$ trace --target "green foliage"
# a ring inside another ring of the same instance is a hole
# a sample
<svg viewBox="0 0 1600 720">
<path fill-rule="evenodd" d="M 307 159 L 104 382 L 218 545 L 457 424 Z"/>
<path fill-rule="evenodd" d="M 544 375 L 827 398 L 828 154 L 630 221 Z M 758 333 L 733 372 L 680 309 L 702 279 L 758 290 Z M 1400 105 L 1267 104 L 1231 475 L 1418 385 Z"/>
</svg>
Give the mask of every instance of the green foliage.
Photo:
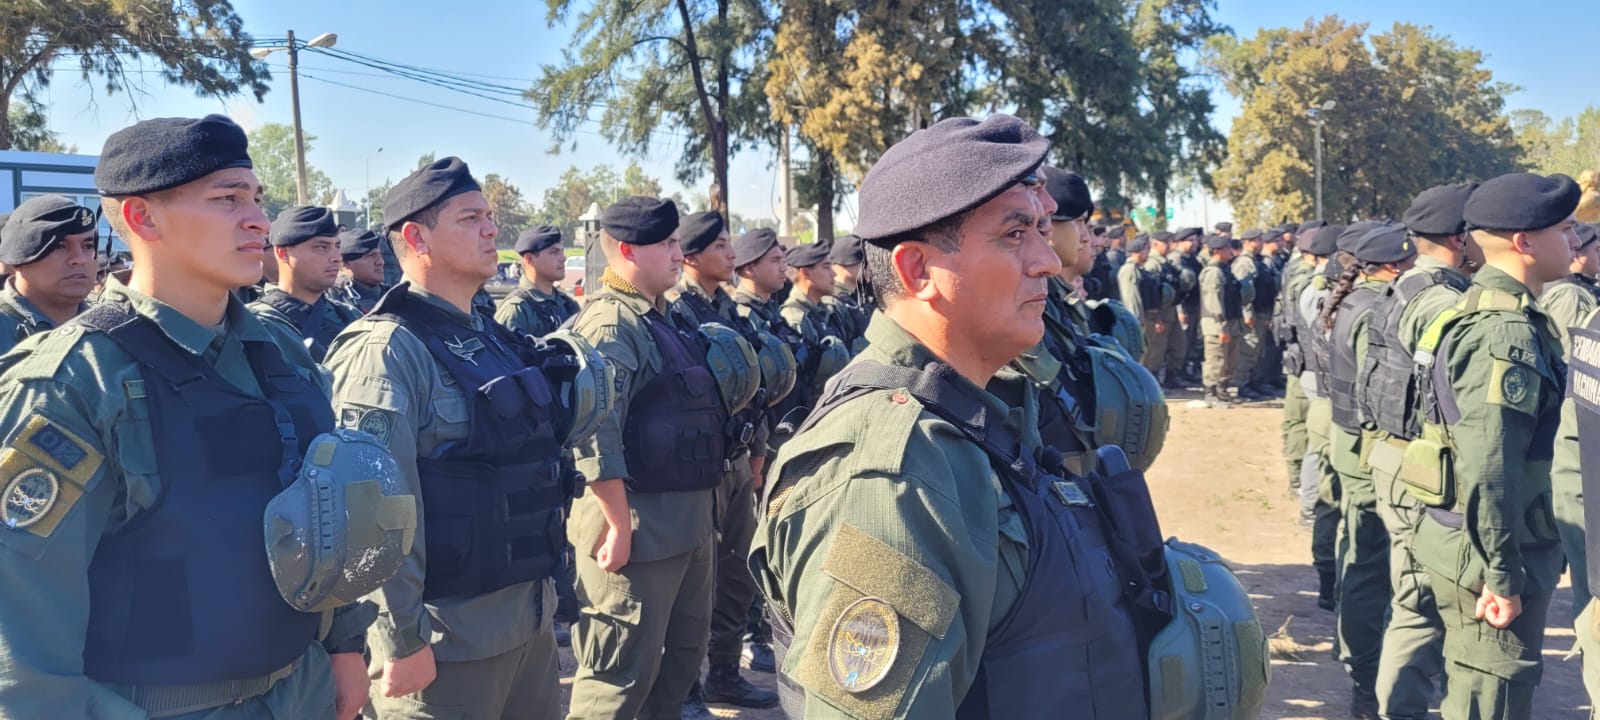
<svg viewBox="0 0 1600 720">
<path fill-rule="evenodd" d="M 530 224 L 550 224 L 561 229 L 564 240 L 571 245 L 582 245 L 580 218 L 595 204 L 601 208 L 624 197 L 632 195 L 661 196 L 660 180 L 647 176 L 637 164 L 631 164 L 620 176 L 609 165 L 599 165 L 586 173 L 575 166 L 569 167 L 554 185 L 545 191 L 539 209 L 530 211 Z"/>
<path fill-rule="evenodd" d="M 60 140 L 59 134 L 51 130 L 48 125 L 48 119 L 41 106 L 29 102 L 11 107 L 9 113 L 9 123 L 13 148 L 17 150 L 56 153 L 74 153 L 78 151 L 75 145 L 65 145 Z"/>
<path fill-rule="evenodd" d="M 280 123 L 269 123 L 247 134 L 255 173 L 263 186 L 264 192 L 263 208 L 269 218 L 274 218 L 284 209 L 296 204 L 296 171 L 293 127 Z M 307 163 L 307 179 L 308 201 L 313 204 L 325 204 L 331 197 L 333 189 L 331 181 L 323 172 Z M 304 133 L 304 144 L 307 155 L 311 152 L 316 136 Z"/>
<path fill-rule="evenodd" d="M 511 248 L 522 231 L 534 225 L 532 221 L 535 212 L 523 198 L 520 189 L 498 174 L 491 173 L 484 177 L 481 183 L 482 191 L 492 210 L 495 221 L 498 226 L 497 246 L 503 248 Z"/>
<path fill-rule="evenodd" d="M 1584 170 L 1592 170 L 1600 166 L 1600 107 L 1590 105 L 1573 118 L 1563 118 L 1556 122 L 1539 110 L 1520 110 L 1512 112 L 1510 120 L 1528 168 L 1541 174 L 1562 173 L 1577 179 Z"/>
<path fill-rule="evenodd" d="M 249 57 L 250 38 L 242 32 L 242 22 L 228 0 L 0 0 L 0 150 L 13 147 L 10 106 L 16 94 L 48 86 L 53 61 L 75 65 L 84 80 L 98 78 L 106 92 L 116 92 L 127 87 L 130 73 L 139 69 L 139 61 L 153 59 L 166 83 L 194 88 L 198 94 L 224 96 L 249 90 L 258 100 L 266 94 L 270 77 L 265 64 Z"/>
<path fill-rule="evenodd" d="M 1490 177 L 1518 168 L 1520 151 L 1503 108 L 1505 95 L 1515 88 L 1494 80 L 1478 50 L 1461 47 L 1427 28 L 1398 22 L 1386 33 L 1368 37 L 1367 26 L 1329 16 L 1297 28 L 1264 29 L 1243 42 L 1224 37 L 1211 42 L 1209 61 L 1231 92 L 1243 100 L 1243 110 L 1232 126 L 1226 160 L 1213 179 L 1235 208 L 1236 222 L 1253 226 L 1308 218 L 1315 212 L 1314 124 L 1307 110 L 1333 100 L 1334 107 L 1321 113 L 1324 122 L 1324 216 L 1331 222 L 1398 216 L 1417 192 L 1431 185 Z"/>
</svg>

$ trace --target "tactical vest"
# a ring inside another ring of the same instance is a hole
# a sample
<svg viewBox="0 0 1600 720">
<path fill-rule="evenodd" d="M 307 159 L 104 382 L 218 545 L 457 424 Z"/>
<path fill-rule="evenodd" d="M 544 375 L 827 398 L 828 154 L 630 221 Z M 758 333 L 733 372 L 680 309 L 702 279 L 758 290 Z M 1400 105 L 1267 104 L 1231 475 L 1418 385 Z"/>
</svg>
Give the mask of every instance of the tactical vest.
<svg viewBox="0 0 1600 720">
<path fill-rule="evenodd" d="M 138 685 L 192 685 L 258 677 L 276 672 L 300 657 L 317 637 L 320 616 L 293 610 L 279 595 L 265 553 L 263 519 L 268 502 L 293 480 L 309 441 L 335 424 L 327 396 L 293 369 L 271 342 L 244 342 L 246 356 L 265 398 L 254 397 L 230 383 L 211 364 L 179 347 L 152 321 L 122 304 L 105 304 L 92 309 L 73 321 L 91 332 L 103 332 L 140 365 L 142 384 L 119 389 L 146 407 L 155 453 L 155 468 L 125 468 L 124 472 L 157 471 L 161 493 L 151 507 L 97 545 L 88 572 L 90 614 L 83 656 L 85 674 L 103 683 Z"/>
<path fill-rule="evenodd" d="M 543 331 L 534 334 L 542 336 L 558 329 L 569 318 L 573 317 L 579 310 L 577 303 L 558 291 L 554 300 L 544 300 L 536 298 L 531 290 L 520 285 L 508 294 L 508 298 L 516 298 L 533 309 L 538 319 L 538 328 Z"/>
<path fill-rule="evenodd" d="M 1358 374 L 1356 388 L 1358 404 L 1362 417 L 1374 423 L 1378 429 L 1397 439 L 1410 440 L 1419 436 L 1421 427 L 1416 411 L 1418 399 L 1417 367 L 1413 355 L 1405 350 L 1400 339 L 1400 324 L 1409 303 L 1427 288 L 1441 284 L 1447 285 L 1459 293 L 1465 291 L 1471 281 L 1465 276 L 1440 270 L 1429 272 L 1410 273 L 1387 286 L 1373 310 L 1372 319 L 1369 323 L 1367 353 L 1365 363 Z"/>
<path fill-rule="evenodd" d="M 304 303 L 283 290 L 274 287 L 264 292 L 258 301 L 273 308 L 287 318 L 299 332 L 314 361 L 322 362 L 334 338 L 350 323 L 359 318 L 358 314 L 324 298 L 312 304 Z M 323 307 L 325 303 L 340 321 L 336 323 L 327 323 L 327 312 Z"/>
<path fill-rule="evenodd" d="M 1311 271 L 1307 268 L 1294 270 L 1281 283 L 1277 305 L 1273 320 L 1273 330 L 1276 341 L 1283 353 L 1283 366 L 1286 375 L 1297 376 L 1306 371 L 1305 351 L 1300 330 L 1302 326 L 1297 302 L 1300 293 L 1309 282 Z"/>
<path fill-rule="evenodd" d="M 1316 375 L 1316 397 L 1328 398 L 1327 380 L 1330 346 L 1327 332 L 1320 324 L 1320 311 L 1326 295 L 1315 303 L 1315 311 L 1307 318 L 1304 313 L 1296 311 L 1297 333 L 1303 352 L 1305 371 Z M 1326 287 L 1318 287 L 1316 276 L 1312 276 L 1301 292 L 1326 292 Z"/>
<path fill-rule="evenodd" d="M 1256 315 L 1273 313 L 1278 294 L 1278 272 L 1269 259 L 1263 256 L 1255 256 L 1256 271 L 1253 278 L 1255 291 L 1252 309 Z"/>
<path fill-rule="evenodd" d="M 771 397 L 766 388 L 761 388 L 748 406 L 731 418 L 725 429 L 725 448 L 729 461 L 749 457 L 758 426 L 764 421 L 767 398 Z M 695 292 L 680 292 L 676 302 L 691 318 L 692 326 L 687 322 L 677 322 L 678 328 L 686 334 L 698 334 L 700 324 L 712 323 L 730 327 L 751 343 L 752 347 L 760 347 L 760 341 L 753 327 L 746 319 L 738 318 L 731 320 L 722 316 L 707 299 Z M 673 312 L 672 318 L 676 320 L 683 316 Z M 751 368 L 758 373 L 760 368 Z"/>
<path fill-rule="evenodd" d="M 1180 302 L 1186 308 L 1197 308 L 1200 304 L 1200 299 L 1198 278 L 1204 267 L 1202 263 L 1194 254 L 1180 253 L 1179 265 L 1182 271 L 1188 274 L 1191 284 L 1188 290 L 1181 295 Z"/>
<path fill-rule="evenodd" d="M 985 452 L 1022 521 L 1028 537 L 1028 567 L 1021 595 L 987 637 L 974 681 L 954 716 L 960 720 L 1061 718 L 1064 708 L 1072 708 L 1073 716 L 1101 720 L 1148 718 L 1141 638 L 1130 599 L 1124 593 L 1099 486 L 1083 478 L 1063 478 L 1039 466 L 1022 448 L 1019 438 L 998 419 L 989 417 L 980 399 L 970 396 L 971 388 L 953 379 L 954 371 L 937 363 L 924 370 L 857 362 L 830 382 L 826 398 L 808 418 L 801 431 L 819 422 L 833 409 L 854 398 L 879 389 L 906 387 L 930 412 L 955 425 Z M 803 717 L 804 690 L 780 672 L 779 689 L 788 717 Z M 770 612 L 779 667 L 792 639 L 792 629 L 780 615 Z"/>
<path fill-rule="evenodd" d="M 1165 285 L 1171 288 L 1171 301 L 1166 303 L 1166 293 L 1162 292 L 1163 298 L 1158 307 L 1165 309 L 1177 306 L 1181 301 L 1184 292 L 1182 286 L 1182 272 L 1175 263 L 1163 260 L 1158 263 L 1160 267 L 1159 274 L 1160 281 Z"/>
<path fill-rule="evenodd" d="M 1571 343 L 1567 396 L 1573 403 L 1577 422 L 1579 457 L 1582 483 L 1585 530 L 1589 538 L 1600 537 L 1600 312 L 1591 312 L 1581 326 L 1570 328 Z M 1592 594 L 1600 595 L 1600 552 L 1590 552 L 1587 559 L 1588 587 Z"/>
<path fill-rule="evenodd" d="M 1136 288 L 1142 305 L 1146 312 L 1152 312 L 1163 308 L 1162 279 L 1153 274 L 1144 271 L 1135 265 Z"/>
<path fill-rule="evenodd" d="M 1243 320 L 1242 287 L 1240 280 L 1233 273 L 1230 264 L 1218 262 L 1217 266 L 1221 273 L 1223 280 L 1223 285 L 1221 289 L 1221 302 L 1224 320 Z"/>
<path fill-rule="evenodd" d="M 628 489 L 639 493 L 699 491 L 718 486 L 727 463 L 725 428 L 729 419 L 721 400 L 717 384 L 706 362 L 706 344 L 699 334 L 680 331 L 654 311 L 642 317 L 664 361 L 658 374 L 636 392 L 630 404 L 623 430 L 625 459 L 630 475 Z"/>
<path fill-rule="evenodd" d="M 761 329 L 774 335 L 787 344 L 795 358 L 797 366 L 797 375 L 793 390 L 771 409 L 771 418 L 775 420 L 774 435 L 789 436 L 799 425 L 814 404 L 813 393 L 804 390 L 815 386 L 821 354 L 820 350 L 812 348 L 801 333 L 787 323 L 775 310 L 776 300 L 763 301 L 748 295 L 743 299 L 736 295 L 734 299 L 743 308 L 757 329 Z"/>
<path fill-rule="evenodd" d="M 562 554 L 565 548 L 564 509 L 577 481 L 561 465 L 561 440 L 570 421 L 545 373 L 538 349 L 480 312 L 483 330 L 475 332 L 409 292 L 405 282 L 385 295 L 371 314 L 396 322 L 420 339 L 438 365 L 452 376 L 469 401 L 469 433 L 466 438 L 439 446 L 427 457 L 418 457 L 427 559 L 423 599 L 481 595 L 519 583 L 550 577 L 563 567 Z"/>
<path fill-rule="evenodd" d="M 1335 313 L 1335 324 L 1328 339 L 1329 351 L 1326 379 L 1327 395 L 1331 401 L 1333 422 L 1348 433 L 1360 434 L 1362 420 L 1356 395 L 1358 369 L 1353 337 L 1356 324 L 1371 313 L 1381 297 L 1380 291 L 1368 284 L 1355 288 L 1344 297 Z"/>
</svg>

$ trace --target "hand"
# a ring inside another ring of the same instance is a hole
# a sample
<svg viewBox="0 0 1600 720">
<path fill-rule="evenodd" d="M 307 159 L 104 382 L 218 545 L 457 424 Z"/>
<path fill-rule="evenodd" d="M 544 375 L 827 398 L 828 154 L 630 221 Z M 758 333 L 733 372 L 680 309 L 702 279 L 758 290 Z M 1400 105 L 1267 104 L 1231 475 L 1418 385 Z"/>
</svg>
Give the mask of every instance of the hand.
<svg viewBox="0 0 1600 720">
<path fill-rule="evenodd" d="M 383 693 L 385 697 L 399 697 L 419 692 L 427 687 L 436 679 L 437 670 L 431 646 L 425 646 L 422 650 L 403 658 L 385 660 L 383 672 Z"/>
<path fill-rule="evenodd" d="M 1178 314 L 1178 317 L 1180 324 L 1186 327 L 1190 324 L 1190 322 L 1186 313 L 1180 311 Z"/>
<path fill-rule="evenodd" d="M 1218 342 L 1222 344 L 1228 344 L 1231 340 L 1231 335 L 1227 332 L 1223 331 L 1218 333 Z"/>
<path fill-rule="evenodd" d="M 336 720 L 354 720 L 367 702 L 370 686 L 366 663 L 361 653 L 339 653 L 331 655 L 332 671 L 336 694 Z"/>
<path fill-rule="evenodd" d="M 764 471 L 766 457 L 762 454 L 752 452 L 750 463 L 753 479 L 753 488 L 758 491 L 762 489 L 764 485 Z"/>
<path fill-rule="evenodd" d="M 631 527 L 625 527 L 620 529 L 615 526 L 611 526 L 607 530 L 605 535 L 596 552 L 596 560 L 600 568 L 609 573 L 615 573 L 621 569 L 628 563 L 631 553 Z"/>
<path fill-rule="evenodd" d="M 1153 325 L 1154 330 L 1156 334 L 1161 334 L 1166 332 L 1166 326 L 1164 322 L 1160 320 L 1156 320 Z"/>
<path fill-rule="evenodd" d="M 1506 629 L 1523 611 L 1519 594 L 1508 597 L 1498 595 L 1494 593 L 1486 586 L 1476 604 L 1475 616 L 1486 621 L 1489 625 L 1497 629 Z"/>
<path fill-rule="evenodd" d="M 1253 330 L 1255 327 L 1255 320 L 1253 316 L 1246 316 L 1243 321 L 1245 327 Z"/>
</svg>

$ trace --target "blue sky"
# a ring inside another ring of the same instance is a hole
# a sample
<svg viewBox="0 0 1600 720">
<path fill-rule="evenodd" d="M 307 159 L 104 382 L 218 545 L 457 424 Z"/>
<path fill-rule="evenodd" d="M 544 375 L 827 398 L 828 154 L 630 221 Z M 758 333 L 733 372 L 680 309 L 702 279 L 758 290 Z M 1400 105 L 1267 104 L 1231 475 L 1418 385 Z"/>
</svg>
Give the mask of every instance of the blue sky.
<svg viewBox="0 0 1600 720">
<path fill-rule="evenodd" d="M 585 168 L 606 162 L 620 169 L 631 160 L 608 146 L 593 124 L 551 156 L 551 137 L 533 124 L 534 111 L 476 99 L 398 79 L 373 77 L 374 71 L 330 58 L 302 53 L 302 123 L 318 140 L 307 158 L 354 198 L 363 195 L 366 185 L 404 176 L 423 152 L 462 156 L 479 176 L 496 172 L 508 177 L 535 201 L 570 164 Z M 336 31 L 340 49 L 423 67 L 494 76 L 493 81 L 519 87 L 531 84 L 543 63 L 558 63 L 570 32 L 546 23 L 545 3 L 525 0 L 465 0 L 447 4 L 374 0 L 234 0 L 248 32 L 259 37 L 281 37 L 291 27 L 301 39 Z M 1485 0 L 1345 0 L 1329 6 L 1346 19 L 1370 22 L 1376 30 L 1400 21 L 1428 24 L 1460 43 L 1483 50 L 1496 77 L 1523 88 L 1509 98 L 1509 108 L 1536 107 L 1553 116 L 1573 115 L 1596 98 L 1591 46 L 1600 34 L 1600 3 L 1491 3 Z M 156 74 L 146 73 L 143 92 L 106 95 L 95 80 L 83 81 L 70 71 L 59 73 L 47 93 L 52 127 L 87 154 L 96 152 L 108 134 L 140 118 L 226 112 L 248 127 L 291 120 L 285 55 L 277 53 L 268 61 L 274 73 L 274 88 L 260 104 L 248 96 L 223 100 L 195 97 L 190 90 L 164 87 Z M 760 147 L 734 157 L 729 190 L 734 211 L 747 216 L 772 216 L 775 205 L 774 150 Z M 1259 28 L 1303 24 L 1311 12 L 1306 5 L 1275 0 L 1219 0 L 1217 17 L 1243 37 Z M 671 176 L 681 140 L 663 132 L 661 147 L 638 162 L 670 190 L 683 189 Z M 1182 225 L 1223 219 L 1228 212 L 1215 201 L 1198 198 L 1178 203 L 1176 221 Z M 1225 134 L 1239 103 L 1218 88 L 1216 124 Z M 330 84 L 341 83 L 446 106 L 440 108 Z M 848 209 L 841 225 L 853 224 Z M 704 190 L 708 177 L 691 190 Z M 501 117 L 472 115 L 457 109 Z"/>
</svg>

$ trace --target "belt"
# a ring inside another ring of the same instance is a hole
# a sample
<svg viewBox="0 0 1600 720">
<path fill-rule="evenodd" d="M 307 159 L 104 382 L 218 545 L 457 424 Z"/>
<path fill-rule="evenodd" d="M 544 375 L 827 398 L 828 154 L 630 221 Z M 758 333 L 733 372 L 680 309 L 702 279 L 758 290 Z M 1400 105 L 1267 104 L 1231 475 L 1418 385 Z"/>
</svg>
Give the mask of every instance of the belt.
<svg viewBox="0 0 1600 720">
<path fill-rule="evenodd" d="M 147 712 L 152 719 L 167 718 L 216 707 L 239 704 L 268 692 L 278 683 L 293 674 L 302 659 L 297 658 L 290 663 L 268 674 L 242 679 L 183 685 L 108 685 L 115 691 Z"/>
<path fill-rule="evenodd" d="M 1460 514 L 1438 508 L 1431 507 L 1427 509 L 1427 513 L 1432 519 L 1440 524 L 1453 529 L 1462 529 L 1464 525 L 1464 516 Z"/>
</svg>

